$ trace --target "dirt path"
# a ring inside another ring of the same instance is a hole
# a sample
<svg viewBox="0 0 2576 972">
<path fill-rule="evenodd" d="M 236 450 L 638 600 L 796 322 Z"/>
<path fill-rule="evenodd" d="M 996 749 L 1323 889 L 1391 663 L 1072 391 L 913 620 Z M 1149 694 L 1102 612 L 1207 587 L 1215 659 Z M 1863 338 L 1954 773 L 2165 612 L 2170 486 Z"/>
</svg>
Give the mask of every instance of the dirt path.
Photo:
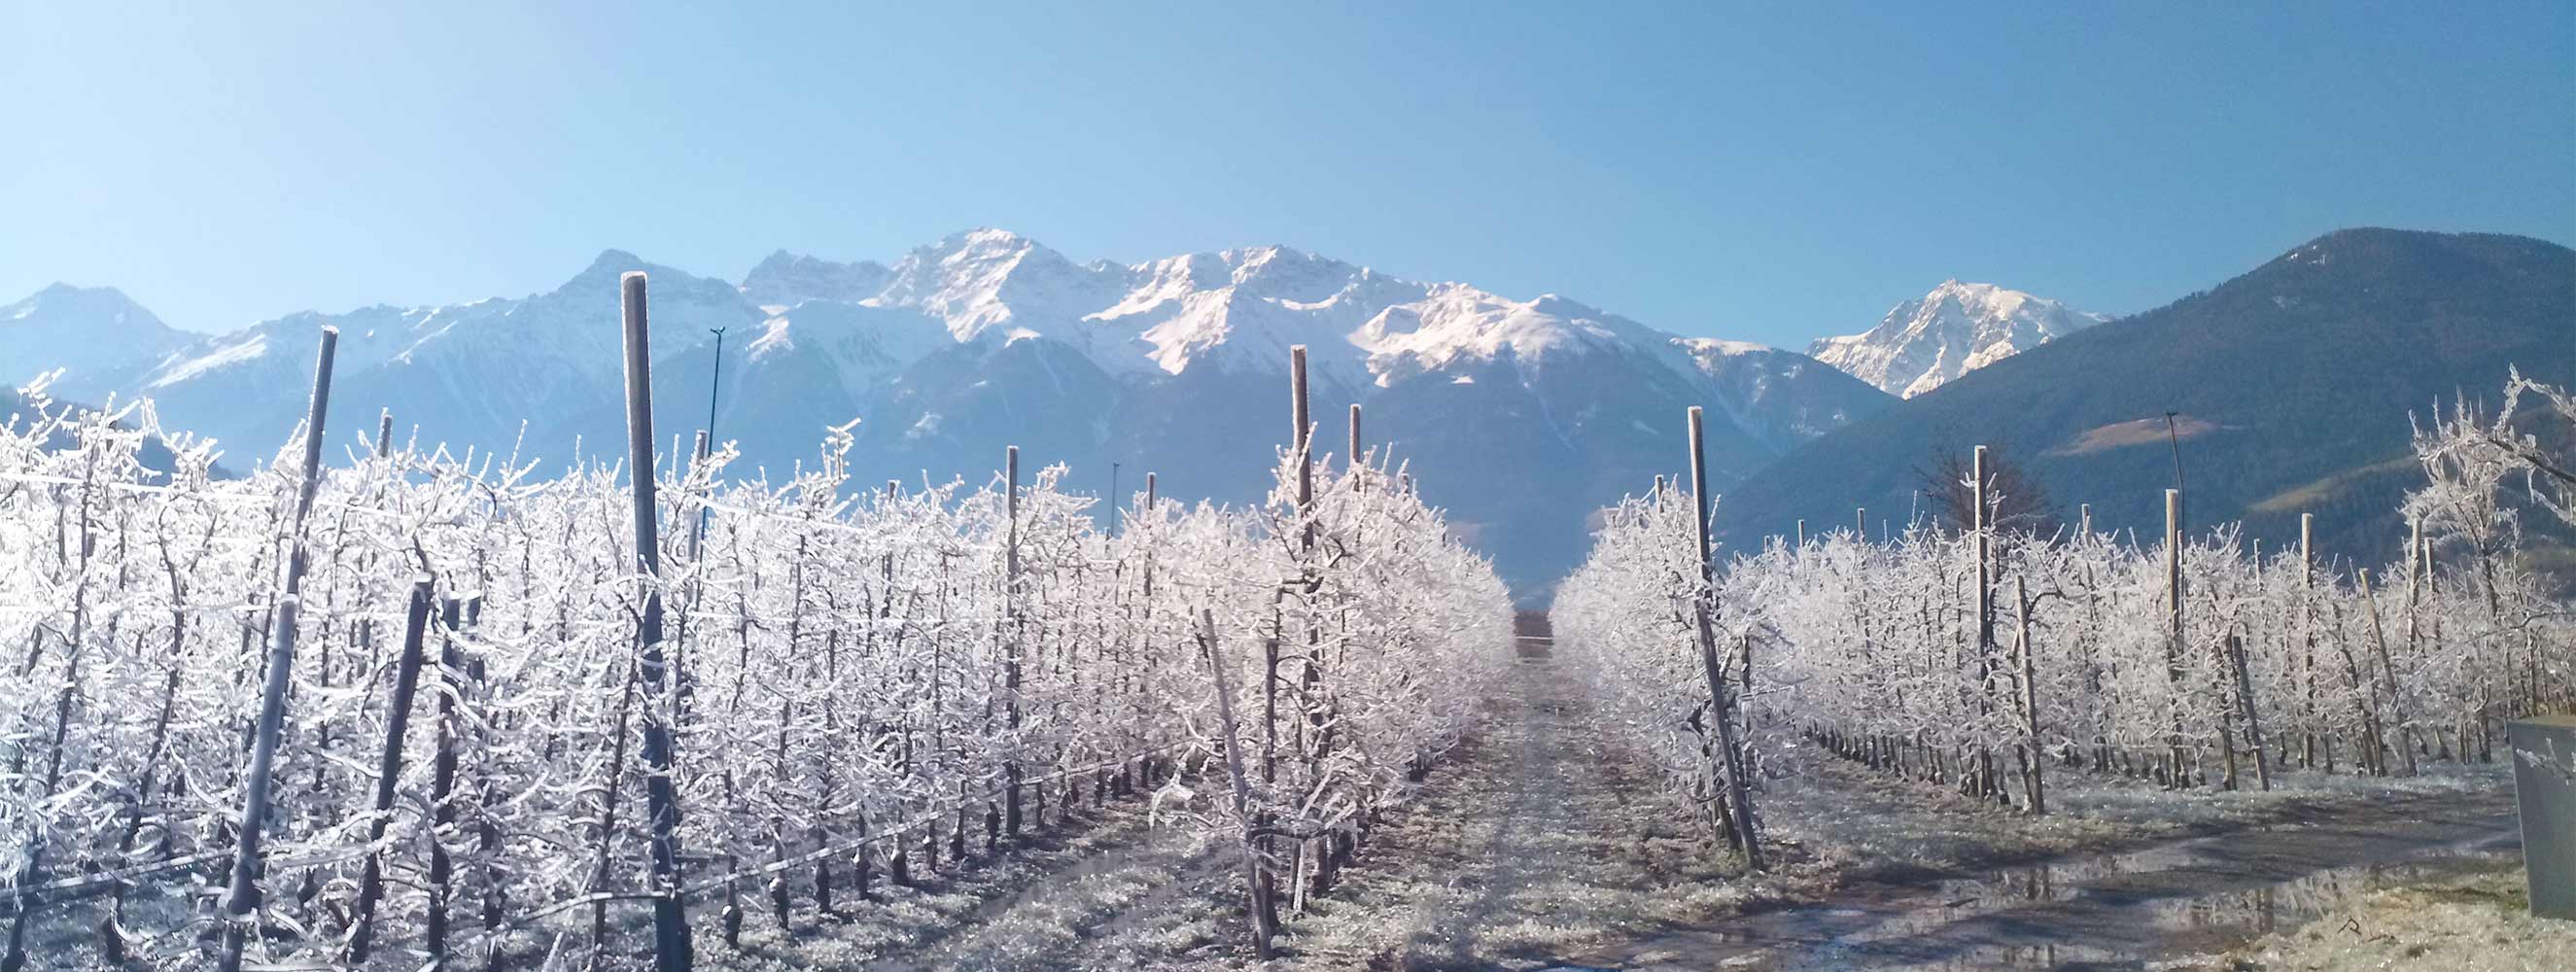
<svg viewBox="0 0 2576 972">
<path fill-rule="evenodd" d="M 2482 777 L 2392 792 L 2323 780 L 2309 793 L 2180 798 L 2116 782 L 2067 781 L 2067 812 L 2041 820 L 2015 817 L 1807 754 L 1784 760 L 1757 800 L 1780 847 L 1773 872 L 1749 876 L 1681 815 L 1678 804 L 1587 710 L 1583 687 L 1551 657 L 1543 623 L 1526 623 L 1516 651 L 1520 677 L 1491 702 L 1483 725 L 1387 814 L 1337 888 L 1286 923 L 1274 969 L 1777 969 L 2035 966 L 2135 968 L 2150 960 L 2208 954 L 2323 912 L 2372 884 L 2494 864 L 2513 832 L 2509 798 Z M 850 922 L 819 922 L 795 936 L 767 935 L 728 969 L 1249 969 L 1233 858 L 1183 828 L 1147 828 L 1141 806 L 1127 805 L 1074 830 L 921 889 L 897 890 Z"/>
<path fill-rule="evenodd" d="M 1454 969 L 1537 968 L 1570 951 L 1733 910 L 1743 893 L 1734 860 L 1714 851 L 1671 812 L 1671 804 L 1639 766 L 1589 722 L 1581 687 L 1557 666 L 1543 625 L 1525 623 L 1516 654 L 1521 676 L 1492 704 L 1487 725 L 1430 778 L 1416 799 L 1395 810 L 1338 892 L 1290 927 L 1291 968 Z"/>
</svg>

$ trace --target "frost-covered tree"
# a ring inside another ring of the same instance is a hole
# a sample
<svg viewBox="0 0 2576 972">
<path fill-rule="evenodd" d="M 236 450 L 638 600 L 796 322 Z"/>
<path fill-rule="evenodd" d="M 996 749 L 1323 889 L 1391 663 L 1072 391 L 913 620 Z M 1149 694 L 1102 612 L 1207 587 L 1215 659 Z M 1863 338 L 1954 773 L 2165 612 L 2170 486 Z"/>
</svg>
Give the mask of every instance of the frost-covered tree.
<svg viewBox="0 0 2576 972">
<path fill-rule="evenodd" d="M 811 462 L 779 473 L 735 470 L 730 449 L 634 472 L 659 478 L 661 578 L 636 572 L 627 470 L 585 461 L 545 471 L 535 461 L 390 441 L 335 461 L 320 483 L 304 533 L 309 565 L 258 885 L 253 961 L 395 968 L 420 951 L 460 961 L 524 952 L 627 953 L 651 885 L 635 728 L 649 714 L 672 726 L 684 893 L 719 904 L 699 931 L 848 910 L 874 881 L 915 880 L 1016 838 L 1001 816 L 1016 792 L 1035 828 L 1115 792 L 1142 793 L 1214 764 L 1220 750 L 1210 655 L 1246 676 L 1278 651 L 1274 718 L 1244 722 L 1243 733 L 1271 741 L 1275 773 L 1250 794 L 1251 814 L 1277 833 L 1262 866 L 1306 888 L 1347 857 L 1350 833 L 1409 787 L 1408 775 L 1455 744 L 1508 659 L 1509 608 L 1499 581 L 1389 469 L 1324 474 L 1314 500 L 1246 509 L 1135 503 L 1115 536 L 1097 528 L 1093 498 L 1064 492 L 1058 468 L 1019 483 L 856 484 L 847 477 L 847 430 L 836 430 Z M 273 463 L 237 480 L 214 477 L 208 451 L 183 440 L 166 470 L 140 460 L 156 429 L 147 404 L 98 413 L 48 403 L 40 389 L 0 431 L 0 645 L 12 646 L 0 690 L 0 879 L 13 941 L 41 931 L 166 965 L 193 954 L 235 839 L 248 739 L 296 483 Z M 636 620 L 654 591 L 670 606 L 664 642 L 673 691 L 643 692 Z M 1244 836 L 1246 815 L 1173 801 L 1163 821 Z M 1237 709 L 1259 714 L 1263 679 L 1236 680 Z M 1217 620 L 1213 646 L 1194 621 Z"/>
</svg>

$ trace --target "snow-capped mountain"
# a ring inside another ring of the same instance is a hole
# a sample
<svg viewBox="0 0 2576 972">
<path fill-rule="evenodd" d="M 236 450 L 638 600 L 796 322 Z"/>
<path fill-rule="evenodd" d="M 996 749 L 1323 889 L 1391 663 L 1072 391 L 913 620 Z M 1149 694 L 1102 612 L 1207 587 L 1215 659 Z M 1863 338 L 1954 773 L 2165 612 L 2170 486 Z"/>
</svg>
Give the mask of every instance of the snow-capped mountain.
<svg viewBox="0 0 2576 972">
<path fill-rule="evenodd" d="M 84 288 L 57 282 L 20 301 L 0 307 L 0 382 L 15 387 L 50 369 L 63 369 L 63 381 L 111 384 L 117 379 L 105 373 L 112 369 L 131 369 L 156 360 L 189 344 L 188 336 L 172 328 L 113 287 Z"/>
<path fill-rule="evenodd" d="M 1036 464 L 1066 462 L 1074 486 L 1108 493 L 1113 462 L 1132 478 L 1156 470 L 1166 496 L 1258 500 L 1287 430 L 1284 380 L 1289 346 L 1307 345 L 1324 450 L 1341 453 L 1340 413 L 1362 403 L 1369 447 L 1388 447 L 1524 592 L 1538 592 L 1582 554 L 1585 513 L 1682 465 L 1681 412 L 1691 404 L 1709 407 L 1712 475 L 1722 484 L 1742 478 L 1796 444 L 1882 408 L 1893 399 L 1802 354 L 1735 342 L 1682 338 L 1560 296 L 1511 300 L 1461 283 L 1420 284 L 1278 245 L 1192 254 L 1134 264 L 1080 263 L 1025 237 L 989 228 L 947 237 L 886 266 L 774 253 L 737 284 L 694 276 L 611 249 L 555 291 L 448 306 L 299 314 L 147 356 L 64 394 L 151 394 L 167 423 L 216 438 L 242 469 L 282 446 L 297 420 L 320 326 L 342 329 L 330 434 L 338 447 L 356 447 L 389 408 L 401 435 L 547 462 L 622 458 L 617 277 L 629 269 L 649 273 L 657 430 L 676 446 L 707 424 L 740 451 L 736 474 L 776 476 L 816 457 L 823 429 L 861 417 L 851 468 L 866 479 L 984 479 L 1012 443 Z"/>
<path fill-rule="evenodd" d="M 1923 394 L 1969 371 L 2109 318 L 2073 310 L 2058 302 L 1990 284 L 1948 280 L 1923 297 L 1899 304 L 1866 333 L 1818 339 L 1807 353 L 1882 390 L 1906 398 Z"/>
</svg>

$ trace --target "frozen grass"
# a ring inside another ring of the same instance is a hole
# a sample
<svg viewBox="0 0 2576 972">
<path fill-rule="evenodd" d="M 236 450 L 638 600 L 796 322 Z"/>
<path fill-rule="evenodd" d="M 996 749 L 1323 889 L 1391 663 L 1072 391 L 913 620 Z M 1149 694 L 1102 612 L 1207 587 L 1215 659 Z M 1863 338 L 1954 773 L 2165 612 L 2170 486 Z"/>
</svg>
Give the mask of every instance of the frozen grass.
<svg viewBox="0 0 2576 972">
<path fill-rule="evenodd" d="M 1112 804 L 1000 856 L 982 855 L 962 871 L 952 869 L 913 888 L 895 887 L 879 878 L 872 902 L 851 901 L 845 888 L 840 916 L 823 916 L 803 901 L 786 930 L 763 913 L 746 921 L 739 949 L 726 945 L 709 921 L 697 923 L 700 968 L 760 972 L 789 970 L 1123 968 L 1156 961 L 1205 959 L 1218 942 L 1206 929 L 1151 927 L 1137 915 L 1156 909 L 1188 913 L 1207 896 L 1199 878 L 1222 864 L 1216 850 L 1181 829 L 1148 827 L 1143 804 Z"/>
<path fill-rule="evenodd" d="M 1790 885 L 1808 897 L 1822 897 L 1844 883 L 1874 880 L 1895 880 L 2089 850 L 2112 849 L 2162 839 L 2202 835 L 2289 821 L 2323 810 L 2388 801 L 2502 800 L 2510 795 L 2510 770 L 2500 765 L 2429 764 L 2418 777 L 2381 779 L 2303 771 L 2275 771 L 2273 791 L 2256 790 L 2249 764 L 2244 789 L 2227 792 L 2203 787 L 2170 792 L 2151 782 L 2053 769 L 2046 781 L 2051 814 L 2035 818 L 1962 796 L 1952 789 L 1881 774 L 1812 747 L 1801 747 L 1773 764 L 1784 776 L 1768 781 L 1759 803 L 1775 837 L 1823 863 L 1801 873 L 1828 878 L 1821 883 L 1791 880 Z"/>
<path fill-rule="evenodd" d="M 2444 972 L 2491 972 L 2561 970 L 2576 962 L 2576 922 L 2537 919 L 2528 914 L 2522 870 L 2515 868 L 2414 887 L 2376 890 L 2301 928 L 2256 940 L 2209 964 L 2208 968 L 2234 970 L 2440 969 Z"/>
</svg>

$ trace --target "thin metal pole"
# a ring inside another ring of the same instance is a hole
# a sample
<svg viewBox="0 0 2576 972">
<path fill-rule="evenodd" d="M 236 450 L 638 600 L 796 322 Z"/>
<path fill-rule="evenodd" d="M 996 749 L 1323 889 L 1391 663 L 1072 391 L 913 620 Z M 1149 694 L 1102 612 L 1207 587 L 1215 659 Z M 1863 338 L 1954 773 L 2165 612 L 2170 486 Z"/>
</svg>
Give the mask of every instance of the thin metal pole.
<svg viewBox="0 0 2576 972">
<path fill-rule="evenodd" d="M 710 440 L 714 436 L 722 369 L 724 338 L 728 328 L 721 327 L 709 329 L 715 338 L 715 353 L 712 368 L 708 414 L 706 430 Z"/>
<path fill-rule="evenodd" d="M 721 381 L 724 339 L 728 327 L 708 329 L 715 337 L 715 352 L 711 370 L 710 394 L 707 421 L 697 440 L 694 458 L 702 463 L 709 454 L 714 439 L 718 397 Z M 698 553 L 698 541 L 703 535 L 711 510 L 701 505 L 694 517 L 691 557 L 694 562 Z"/>
<path fill-rule="evenodd" d="M 2178 542 L 2186 527 L 2179 502 L 2185 488 L 2183 466 L 2179 451 L 2178 436 L 2177 412 L 2169 410 L 2165 413 L 2168 421 L 2169 442 L 2174 470 L 2174 489 L 2178 500 L 2171 526 L 2174 539 Z"/>
</svg>

